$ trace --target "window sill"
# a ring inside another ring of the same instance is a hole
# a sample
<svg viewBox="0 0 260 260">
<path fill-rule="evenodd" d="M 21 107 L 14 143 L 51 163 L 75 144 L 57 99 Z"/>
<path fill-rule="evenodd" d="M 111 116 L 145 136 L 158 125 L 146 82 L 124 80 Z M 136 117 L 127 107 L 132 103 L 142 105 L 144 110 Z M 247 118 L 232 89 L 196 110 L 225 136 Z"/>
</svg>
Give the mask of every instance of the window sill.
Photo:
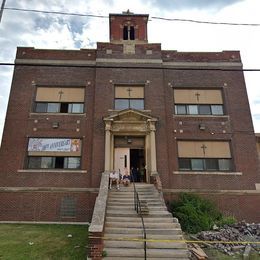
<svg viewBox="0 0 260 260">
<path fill-rule="evenodd" d="M 180 175 L 221 175 L 232 176 L 230 175 L 235 176 L 233 175 L 237 176 L 241 176 L 242 174 L 242 172 L 225 172 L 217 171 L 213 172 L 205 171 L 206 172 L 202 171 L 173 171 L 173 174 Z"/>
<path fill-rule="evenodd" d="M 48 169 L 21 169 L 16 172 L 21 173 L 87 173 L 87 170 L 75 170 L 73 169 L 69 170 L 71 169 L 66 170 L 60 169 L 62 170 Z"/>
<path fill-rule="evenodd" d="M 173 118 L 178 117 L 184 117 L 199 118 L 227 118 L 228 120 L 229 116 L 230 115 L 182 115 L 178 114 L 177 116 L 177 114 L 173 114 Z"/>
<path fill-rule="evenodd" d="M 56 116 L 76 116 L 74 115 L 79 116 L 86 116 L 86 113 L 41 113 L 32 112 L 31 111 L 30 116 L 48 115 L 49 116 L 55 115 Z"/>
</svg>

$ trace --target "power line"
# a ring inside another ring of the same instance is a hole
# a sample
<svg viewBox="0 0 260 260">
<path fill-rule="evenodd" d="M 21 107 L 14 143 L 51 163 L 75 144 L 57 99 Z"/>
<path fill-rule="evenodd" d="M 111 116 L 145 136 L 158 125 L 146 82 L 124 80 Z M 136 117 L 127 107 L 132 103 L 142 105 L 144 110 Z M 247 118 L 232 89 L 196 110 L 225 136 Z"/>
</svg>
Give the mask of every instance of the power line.
<svg viewBox="0 0 260 260">
<path fill-rule="evenodd" d="M 72 13 L 57 11 L 48 11 L 32 9 L 13 8 L 12 8 L 7 7 L 3 9 L 6 10 L 16 11 L 29 12 L 41 13 L 52 14 L 65 15 L 74 16 L 89 17 L 100 18 L 109 18 L 108 16 L 98 15 L 88 14 Z"/>
<path fill-rule="evenodd" d="M 148 67 L 140 66 L 125 66 L 121 64 L 121 66 L 105 65 L 101 65 L 75 64 L 49 64 L 29 63 L 12 63 L 0 62 L 0 66 L 12 66 L 19 67 L 17 66 L 36 67 L 62 67 L 83 68 L 112 68 L 119 69 L 117 68 L 126 69 L 156 69 L 172 70 L 191 71 L 217 71 L 238 72 L 260 72 L 260 69 L 243 69 L 229 68 L 231 69 L 225 68 L 202 68 L 182 67 L 174 68 L 170 67 L 154 66 L 153 67 L 147 66 Z"/>
<path fill-rule="evenodd" d="M 260 24 L 254 23 L 239 23 L 221 22 L 204 21 L 198 20 L 188 19 L 170 18 L 156 17 L 152 17 L 150 18 L 155 19 L 169 21 L 186 22 L 187 22 L 203 24 L 220 25 L 240 26 L 260 26 Z"/>
<path fill-rule="evenodd" d="M 204 24 L 219 25 L 238 26 L 260 26 L 260 24 L 258 23 L 237 23 L 225 22 L 221 22 L 205 21 L 192 19 L 172 18 L 168 18 L 153 16 L 151 16 L 152 19 L 159 20 L 169 21 L 182 22 L 186 22 Z M 109 18 L 109 16 L 101 15 L 85 14 L 79 13 L 75 13 L 56 11 L 50 11 L 31 9 L 16 8 L 10 7 L 5 7 L 4 10 L 16 11 L 29 12 L 41 13 L 52 14 L 62 15 L 75 16 L 85 17 L 102 18 Z"/>
</svg>

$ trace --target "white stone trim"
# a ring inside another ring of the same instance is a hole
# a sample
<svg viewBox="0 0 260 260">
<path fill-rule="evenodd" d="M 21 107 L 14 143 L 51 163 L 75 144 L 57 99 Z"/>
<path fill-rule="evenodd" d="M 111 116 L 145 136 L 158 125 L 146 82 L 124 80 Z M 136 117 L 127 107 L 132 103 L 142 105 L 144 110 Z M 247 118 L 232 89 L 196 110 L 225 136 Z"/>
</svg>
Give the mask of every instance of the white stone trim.
<svg viewBox="0 0 260 260">
<path fill-rule="evenodd" d="M 173 118 L 183 117 L 188 118 L 186 117 L 199 118 L 197 117 L 201 118 L 205 117 L 206 118 L 210 118 L 214 117 L 215 118 L 228 119 L 231 117 L 228 115 L 192 115 L 186 114 L 182 115 L 178 114 L 173 114 Z"/>
<path fill-rule="evenodd" d="M 16 59 L 14 64 L 20 65 L 18 64 L 24 65 L 22 64 L 29 65 L 67 65 L 80 66 L 89 65 L 94 66 L 98 63 L 130 63 L 139 64 L 159 64 L 166 68 L 199 68 L 203 67 L 207 68 L 222 67 L 241 67 L 244 65 L 240 62 L 188 62 L 190 61 L 184 62 L 164 62 L 161 58 L 155 59 L 133 59 L 127 58 L 123 59 L 111 58 L 98 58 L 94 60 L 67 60 L 35 59 Z"/>
<path fill-rule="evenodd" d="M 247 194 L 250 195 L 259 194 L 260 196 L 260 191 L 258 190 L 217 190 L 199 189 L 163 189 L 163 193 L 172 193 L 176 194 L 183 192 L 201 194 L 208 194 L 231 195 L 243 195 Z"/>
<path fill-rule="evenodd" d="M 44 225 L 48 224 L 52 224 L 67 225 L 90 225 L 90 223 L 88 222 L 70 222 L 72 221 L 68 222 L 57 221 L 52 222 L 48 221 L 44 222 L 46 221 L 0 221 L 1 224 L 46 224 Z"/>
<path fill-rule="evenodd" d="M 220 175 L 232 176 L 236 175 L 241 176 L 242 174 L 242 172 L 223 172 L 215 171 L 217 172 L 201 171 L 173 171 L 173 174 L 180 175 L 208 175 L 206 176 L 211 175 L 215 175 L 213 176 Z"/>
<path fill-rule="evenodd" d="M 98 192 L 99 190 L 99 188 L 75 188 L 57 187 L 0 187 L 0 192 Z"/>
<path fill-rule="evenodd" d="M 192 62 L 186 61 L 188 62 L 163 62 L 163 66 L 166 67 L 174 67 L 178 68 L 187 67 L 241 67 L 244 65 L 240 62 L 228 62 L 230 61 L 224 62 Z"/>
<path fill-rule="evenodd" d="M 127 59 L 129 58 L 124 59 L 110 58 L 97 58 L 96 61 L 98 63 L 130 63 L 139 64 L 137 63 L 146 64 L 152 63 L 150 64 L 161 64 L 164 62 L 160 59 Z"/>
<path fill-rule="evenodd" d="M 63 170 L 47 169 L 21 169 L 16 171 L 19 173 L 87 173 L 87 170 L 71 170 L 73 169 Z"/>
<path fill-rule="evenodd" d="M 75 66 L 90 65 L 96 65 L 96 61 L 94 60 L 63 60 L 39 59 L 16 59 L 15 62 L 15 64 L 19 64 L 34 65 L 71 65 Z"/>
<path fill-rule="evenodd" d="M 53 116 L 79 116 L 83 117 L 81 116 L 86 116 L 86 113 L 52 113 L 42 112 L 44 113 L 39 112 L 35 113 L 37 112 L 32 112 L 28 114 L 31 116 L 37 116 L 42 115 L 46 116 L 45 115 L 51 116 L 55 115 Z"/>
</svg>

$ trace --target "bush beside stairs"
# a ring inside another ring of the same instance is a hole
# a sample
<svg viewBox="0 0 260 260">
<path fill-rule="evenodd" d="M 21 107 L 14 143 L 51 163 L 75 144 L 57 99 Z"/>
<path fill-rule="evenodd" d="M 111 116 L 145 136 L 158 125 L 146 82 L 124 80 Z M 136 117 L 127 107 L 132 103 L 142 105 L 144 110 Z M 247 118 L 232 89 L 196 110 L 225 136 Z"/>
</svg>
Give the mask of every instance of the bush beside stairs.
<svg viewBox="0 0 260 260">
<path fill-rule="evenodd" d="M 137 241 L 137 239 L 143 239 L 143 235 L 141 219 L 134 209 L 134 190 L 132 184 L 128 187 L 121 187 L 120 190 L 113 189 L 109 191 L 107 205 L 107 209 L 105 222 L 104 245 L 104 254 L 107 256 L 103 258 L 109 260 L 114 259 L 135 260 L 144 259 L 144 241 Z M 161 198 L 159 193 L 152 184 L 136 183 L 136 188 L 138 192 L 140 200 L 144 207 L 143 217 L 147 235 L 147 239 L 152 241 L 147 243 L 147 259 L 189 259 L 189 252 L 185 242 L 177 242 L 173 241 L 169 242 L 165 241 L 154 241 L 157 240 L 181 240 L 183 239 L 181 227 L 177 219 L 172 217 L 171 213 L 168 212 L 163 200 Z"/>
</svg>

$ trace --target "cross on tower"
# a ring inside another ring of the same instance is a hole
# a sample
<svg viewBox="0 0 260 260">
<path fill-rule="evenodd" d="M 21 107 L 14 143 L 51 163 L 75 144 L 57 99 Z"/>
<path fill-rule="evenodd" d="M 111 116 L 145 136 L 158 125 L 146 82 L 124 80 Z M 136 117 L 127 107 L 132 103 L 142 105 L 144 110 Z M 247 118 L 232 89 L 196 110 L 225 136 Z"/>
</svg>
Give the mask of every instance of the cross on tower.
<svg viewBox="0 0 260 260">
<path fill-rule="evenodd" d="M 58 93 L 59 95 L 59 100 L 61 100 L 61 98 L 64 93 L 61 89 Z"/>
<path fill-rule="evenodd" d="M 199 101 L 200 93 L 196 92 L 195 95 L 197 97 L 197 101 Z"/>
<path fill-rule="evenodd" d="M 201 147 L 203 149 L 203 153 L 205 157 L 205 154 L 207 147 L 204 143 Z"/>
</svg>

